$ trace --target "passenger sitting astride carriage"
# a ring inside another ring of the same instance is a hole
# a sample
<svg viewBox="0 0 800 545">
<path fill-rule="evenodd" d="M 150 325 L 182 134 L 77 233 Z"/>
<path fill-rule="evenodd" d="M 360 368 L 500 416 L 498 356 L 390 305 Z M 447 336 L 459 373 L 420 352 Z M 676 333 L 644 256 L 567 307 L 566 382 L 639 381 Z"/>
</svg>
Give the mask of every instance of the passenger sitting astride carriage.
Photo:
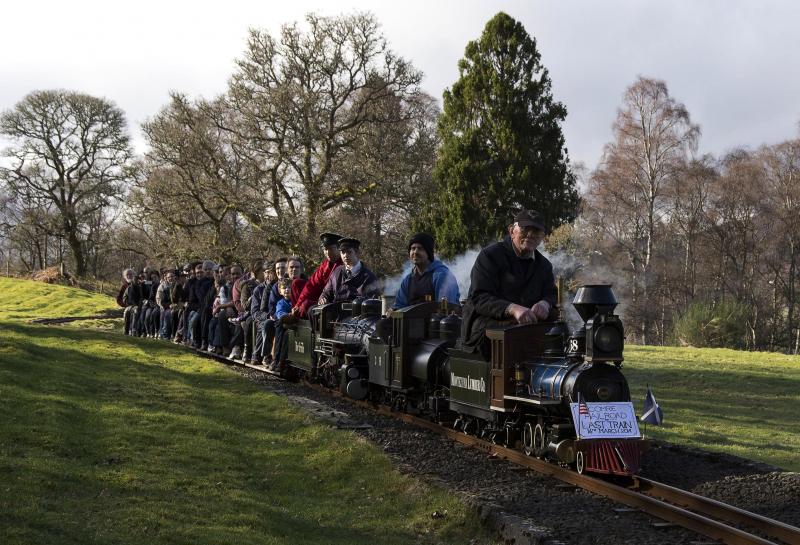
<svg viewBox="0 0 800 545">
<path fill-rule="evenodd" d="M 273 272 L 275 280 L 264 291 L 262 296 L 258 316 L 260 321 L 259 332 L 261 343 L 261 359 L 265 365 L 270 365 L 274 357 L 273 348 L 276 332 L 276 327 L 275 310 L 280 296 L 278 292 L 278 281 L 286 275 L 288 259 L 284 257 L 276 260 L 273 266 Z"/>
<path fill-rule="evenodd" d="M 280 298 L 276 305 L 275 315 L 277 322 L 275 346 L 275 357 L 273 361 L 269 366 L 269 370 L 279 371 L 281 363 L 285 362 L 287 354 L 287 344 L 288 336 L 285 329 L 282 325 L 284 320 L 294 318 L 291 312 L 293 299 L 292 294 L 292 288 L 293 282 L 304 279 L 295 279 L 294 281 L 287 277 L 278 281 L 278 287 Z"/>
<path fill-rule="evenodd" d="M 156 303 L 158 307 L 160 328 L 156 331 L 159 338 L 165 339 L 170 337 L 169 332 L 172 327 L 172 314 L 171 310 L 172 302 L 171 298 L 176 282 L 176 275 L 179 271 L 168 269 L 163 272 L 165 273 L 157 289 L 156 296 Z"/>
<path fill-rule="evenodd" d="M 138 280 L 134 270 L 129 268 L 122 272 L 123 281 L 116 300 L 119 306 L 124 307 L 124 334 L 134 336 L 137 334 L 137 330 L 136 325 L 138 317 L 139 306 L 142 300 L 141 291 Z"/>
<path fill-rule="evenodd" d="M 145 267 L 144 271 L 145 279 L 140 285 L 142 290 L 142 304 L 140 310 L 139 327 L 140 335 L 146 337 L 155 337 L 155 330 L 158 325 L 154 323 L 155 319 L 160 313 L 156 303 L 157 290 L 160 284 L 160 274 L 158 270 L 152 267 Z"/>
<path fill-rule="evenodd" d="M 214 270 L 217 266 L 213 261 L 207 260 L 198 265 L 196 272 L 197 278 L 191 289 L 188 299 L 189 325 L 192 347 L 205 351 L 208 347 L 208 324 L 210 317 L 213 298 L 208 296 L 214 294 Z"/>
<path fill-rule="evenodd" d="M 344 266 L 336 268 L 331 275 L 317 303 L 324 304 L 341 301 L 351 301 L 357 297 L 377 297 L 380 293 L 377 278 L 360 260 L 360 241 L 353 238 L 342 238 L 339 242 L 339 247 Z"/>
<path fill-rule="evenodd" d="M 331 275 L 335 269 L 342 265 L 342 260 L 338 244 L 343 237 L 340 235 L 332 233 L 323 233 L 320 238 L 325 259 L 314 272 L 295 301 L 292 314 L 300 318 L 304 318 L 307 314 L 309 308 L 317 302 Z"/>
<path fill-rule="evenodd" d="M 434 240 L 432 236 L 426 233 L 418 233 L 410 239 L 408 247 L 410 260 L 413 264 L 413 269 L 402 281 L 391 310 L 403 308 L 415 304 L 432 300 L 439 301 L 445 297 L 449 303 L 458 304 L 460 295 L 457 281 L 446 265 L 434 258 Z"/>
<path fill-rule="evenodd" d="M 250 267 L 248 274 L 240 278 L 238 286 L 239 297 L 237 307 L 239 311 L 239 328 L 241 331 L 243 346 L 242 360 L 245 362 L 250 362 L 254 354 L 253 350 L 254 342 L 254 319 L 252 311 L 252 300 L 256 290 L 263 285 L 265 276 L 264 264 L 264 260 L 259 258 L 252 261 Z M 261 294 L 259 293 L 258 299 L 260 303 Z"/>
<path fill-rule="evenodd" d="M 554 312 L 557 294 L 552 265 L 537 249 L 545 237 L 544 219 L 536 211 L 524 210 L 515 216 L 514 221 L 508 228 L 508 235 L 502 240 L 483 249 L 478 256 L 471 272 L 471 283 L 469 295 L 463 311 L 463 331 L 464 347 L 479 350 L 488 361 L 490 353 L 488 340 L 485 335 L 486 329 L 511 319 L 521 324 L 547 320 Z"/>
<path fill-rule="evenodd" d="M 281 362 L 285 360 L 286 356 L 285 342 L 286 332 L 284 321 L 280 320 L 277 313 L 277 306 L 280 301 L 284 301 L 284 307 L 287 299 L 292 300 L 300 294 L 307 280 L 303 272 L 304 268 L 301 260 L 297 257 L 290 257 L 287 261 L 287 265 L 286 269 L 288 275 L 280 280 L 276 287 L 277 290 L 283 280 L 288 281 L 289 297 L 279 293 L 275 303 L 274 315 L 275 319 L 274 325 L 275 345 L 271 368 L 275 368 Z M 286 312 L 284 319 L 296 319 L 291 313 L 291 304 Z"/>
<path fill-rule="evenodd" d="M 267 352 L 268 365 L 271 361 L 271 353 L 274 336 L 274 322 L 269 310 L 270 293 L 277 280 L 276 263 L 265 261 L 264 281 L 254 289 L 251 299 L 250 312 L 253 320 L 254 338 L 251 363 L 258 366 L 263 362 L 265 347 Z"/>
</svg>

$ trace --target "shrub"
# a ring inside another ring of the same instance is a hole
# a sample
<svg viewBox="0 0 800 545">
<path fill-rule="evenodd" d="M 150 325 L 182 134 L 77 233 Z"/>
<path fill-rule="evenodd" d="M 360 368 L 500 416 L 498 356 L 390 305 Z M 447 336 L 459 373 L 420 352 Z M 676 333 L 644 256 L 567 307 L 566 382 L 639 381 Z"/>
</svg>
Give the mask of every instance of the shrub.
<svg viewBox="0 0 800 545">
<path fill-rule="evenodd" d="M 746 334 L 747 307 L 741 303 L 724 301 L 716 304 L 705 302 L 696 302 L 691 304 L 684 315 L 677 320 L 674 327 L 675 337 L 679 344 L 700 347 L 714 347 L 741 348 L 745 346 Z"/>
</svg>

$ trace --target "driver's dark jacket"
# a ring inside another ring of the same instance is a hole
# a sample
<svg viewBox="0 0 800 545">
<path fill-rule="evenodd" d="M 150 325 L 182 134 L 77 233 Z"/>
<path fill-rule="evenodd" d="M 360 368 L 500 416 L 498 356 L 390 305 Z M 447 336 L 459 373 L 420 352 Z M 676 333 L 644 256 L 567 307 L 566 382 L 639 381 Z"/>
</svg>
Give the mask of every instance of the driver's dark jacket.
<svg viewBox="0 0 800 545">
<path fill-rule="evenodd" d="M 521 258 L 516 255 L 510 237 L 506 236 L 503 240 L 490 245 L 482 250 L 478 256 L 471 272 L 471 283 L 468 298 L 463 310 L 463 324 L 462 335 L 465 347 L 479 347 L 482 343 L 486 329 L 508 318 L 504 312 L 512 302 L 529 308 L 539 301 L 544 300 L 551 304 L 551 316 L 555 309 L 557 294 L 552 265 L 537 249 L 532 258 Z"/>
</svg>

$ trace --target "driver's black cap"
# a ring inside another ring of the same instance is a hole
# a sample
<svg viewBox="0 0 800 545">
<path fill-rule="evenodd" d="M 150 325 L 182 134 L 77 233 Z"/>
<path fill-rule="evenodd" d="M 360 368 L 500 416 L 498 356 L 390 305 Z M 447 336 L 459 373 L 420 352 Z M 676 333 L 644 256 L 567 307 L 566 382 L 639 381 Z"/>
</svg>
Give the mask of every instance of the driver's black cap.
<svg viewBox="0 0 800 545">
<path fill-rule="evenodd" d="M 523 210 L 515 216 L 514 221 L 516 223 L 521 227 L 533 227 L 544 232 L 545 230 L 544 218 L 536 210 Z"/>
</svg>

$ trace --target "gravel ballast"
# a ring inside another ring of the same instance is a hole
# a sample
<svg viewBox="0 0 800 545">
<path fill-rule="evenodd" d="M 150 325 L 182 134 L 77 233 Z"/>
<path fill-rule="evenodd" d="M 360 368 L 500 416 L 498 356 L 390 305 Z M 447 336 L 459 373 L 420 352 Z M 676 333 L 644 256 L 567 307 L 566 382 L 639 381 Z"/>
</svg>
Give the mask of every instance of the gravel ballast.
<svg viewBox="0 0 800 545">
<path fill-rule="evenodd" d="M 303 385 L 280 380 L 273 376 L 253 369 L 235 367 L 238 371 L 275 393 L 292 397 L 295 403 L 333 425 L 354 431 L 382 448 L 403 472 L 412 473 L 456 492 L 474 506 L 477 514 L 499 530 L 506 543 L 585 544 L 597 545 L 640 544 L 655 545 L 713 543 L 713 541 L 676 526 L 664 525 L 654 526 L 659 520 L 601 497 L 454 442 L 434 433 L 376 413 Z M 657 443 L 646 455 L 642 476 L 728 503 L 796 526 L 800 524 L 800 474 L 783 472 L 776 468 L 730 456 Z"/>
</svg>

